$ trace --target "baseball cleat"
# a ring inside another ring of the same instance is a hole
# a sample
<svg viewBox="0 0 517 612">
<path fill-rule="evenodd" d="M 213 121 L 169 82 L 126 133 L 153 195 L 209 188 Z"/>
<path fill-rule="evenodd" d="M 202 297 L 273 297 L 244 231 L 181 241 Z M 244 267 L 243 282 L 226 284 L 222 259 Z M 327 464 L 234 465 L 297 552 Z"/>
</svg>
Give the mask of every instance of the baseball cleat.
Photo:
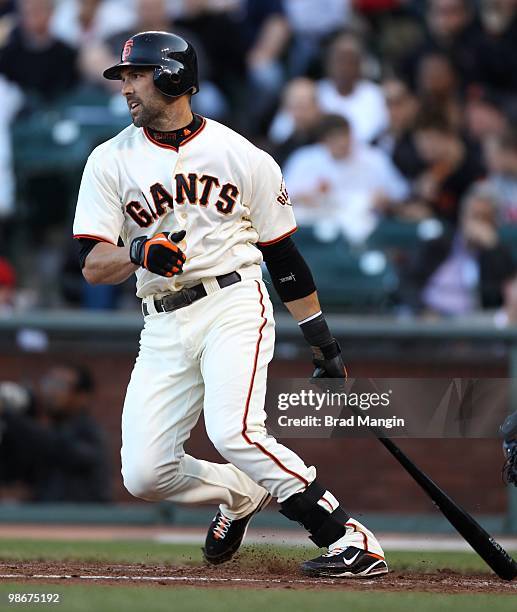
<svg viewBox="0 0 517 612">
<path fill-rule="evenodd" d="M 337 549 L 302 564 L 302 571 L 306 574 L 313 576 L 338 577 L 352 578 L 357 577 L 373 577 L 388 573 L 388 568 L 385 559 L 379 555 L 351 546 L 344 549 Z"/>
<path fill-rule="evenodd" d="M 237 551 L 242 543 L 246 534 L 249 524 L 254 515 L 264 508 L 271 501 L 271 495 L 267 492 L 261 499 L 256 507 L 251 513 L 240 519 L 232 519 L 226 516 L 219 510 L 210 524 L 203 549 L 204 558 L 208 563 L 216 565 L 230 560 Z"/>
<path fill-rule="evenodd" d="M 313 576 L 340 577 L 350 578 L 363 577 L 374 577 L 388 573 L 388 567 L 384 557 L 384 553 L 379 543 L 371 531 L 354 519 L 350 518 L 346 525 L 346 534 L 329 546 L 328 552 L 316 558 L 303 563 L 301 568 L 304 573 Z"/>
</svg>

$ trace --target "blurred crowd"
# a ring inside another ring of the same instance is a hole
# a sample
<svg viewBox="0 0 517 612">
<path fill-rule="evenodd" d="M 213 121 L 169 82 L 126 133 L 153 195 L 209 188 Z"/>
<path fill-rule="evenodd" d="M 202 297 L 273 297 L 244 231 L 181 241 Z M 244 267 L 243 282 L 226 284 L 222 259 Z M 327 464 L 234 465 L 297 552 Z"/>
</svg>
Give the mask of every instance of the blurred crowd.
<svg viewBox="0 0 517 612">
<path fill-rule="evenodd" d="M 36 502 L 105 502 L 111 499 L 111 474 L 106 435 L 90 413 L 95 396 L 95 385 L 88 368 L 62 363 L 52 368 L 38 381 L 25 384 L 0 380 L 0 500 L 22 500 Z"/>
<path fill-rule="evenodd" d="M 385 220 L 416 226 L 433 219 L 432 231 L 422 231 L 419 242 L 408 252 L 394 254 L 400 284 L 391 304 L 393 310 L 447 316 L 500 308 L 516 291 L 516 255 L 500 234 L 517 224 L 517 0 L 0 0 L 0 257 L 0 310 L 15 309 L 14 287 L 16 275 L 7 258 L 14 260 L 20 288 L 38 287 L 22 304 L 133 308 L 132 287 L 89 289 L 82 282 L 69 235 L 77 183 L 65 190 L 56 177 L 34 177 L 32 187 L 21 192 L 12 159 L 12 126 L 44 108 L 50 108 L 71 91 L 103 93 L 108 103 L 118 95 L 117 83 L 101 79 L 103 69 L 115 61 L 125 40 L 137 30 L 170 30 L 193 42 L 200 59 L 201 92 L 192 99 L 195 111 L 230 125 L 270 152 L 281 165 L 300 226 L 331 221 L 345 236 L 353 253 L 365 248 L 369 238 Z M 346 291 L 346 279 L 336 279 L 336 289 Z M 37 252 L 36 262 L 26 254 Z"/>
</svg>

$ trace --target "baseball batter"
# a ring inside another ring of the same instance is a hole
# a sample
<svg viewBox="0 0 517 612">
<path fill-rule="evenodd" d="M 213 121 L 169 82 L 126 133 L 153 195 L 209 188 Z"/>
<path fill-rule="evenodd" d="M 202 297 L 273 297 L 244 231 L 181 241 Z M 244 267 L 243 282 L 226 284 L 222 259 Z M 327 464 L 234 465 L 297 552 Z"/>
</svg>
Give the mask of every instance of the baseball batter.
<svg viewBox="0 0 517 612">
<path fill-rule="evenodd" d="M 122 472 L 125 486 L 132 495 L 147 500 L 168 500 L 176 503 L 219 504 L 218 511 L 209 528 L 203 552 L 207 562 L 215 564 L 229 560 L 239 548 L 251 518 L 274 496 L 280 504 L 282 514 L 306 527 L 314 543 L 329 552 L 303 564 L 303 571 L 314 575 L 373 576 L 388 572 L 382 549 L 372 533 L 349 515 L 316 477 L 316 469 L 266 433 L 264 406 L 267 370 L 274 348 L 274 323 L 272 306 L 261 276 L 260 262 L 265 261 L 276 289 L 313 349 L 315 365 L 329 377 L 346 377 L 339 346 L 331 334 L 321 312 L 312 275 L 290 237 L 297 227 L 280 169 L 270 156 L 225 126 L 191 113 L 190 99 L 198 90 L 197 62 L 194 48 L 179 36 L 164 32 L 146 32 L 137 34 L 125 43 L 119 63 L 103 72 L 106 78 L 120 80 L 133 124 L 92 152 L 84 170 L 75 216 L 74 237 L 80 241 L 80 259 L 85 279 L 91 283 L 121 283 L 135 272 L 144 316 L 140 348 L 128 388 L 122 415 Z M 208 437 L 228 464 L 210 463 L 185 454 L 183 447 L 203 410 Z"/>
</svg>

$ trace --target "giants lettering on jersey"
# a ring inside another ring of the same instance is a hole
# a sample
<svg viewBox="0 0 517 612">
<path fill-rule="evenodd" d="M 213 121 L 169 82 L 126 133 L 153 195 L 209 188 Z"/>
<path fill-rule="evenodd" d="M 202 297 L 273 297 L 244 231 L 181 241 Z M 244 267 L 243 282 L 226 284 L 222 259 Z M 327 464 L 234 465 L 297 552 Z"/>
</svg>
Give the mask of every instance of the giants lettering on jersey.
<svg viewBox="0 0 517 612">
<path fill-rule="evenodd" d="M 236 203 L 239 193 L 238 187 L 231 183 L 222 184 L 217 177 L 206 174 L 200 176 L 195 173 L 190 173 L 186 176 L 182 174 L 176 174 L 174 178 L 175 185 L 174 196 L 160 183 L 153 184 L 149 189 L 152 199 L 152 204 L 142 191 L 143 203 L 137 200 L 133 200 L 126 204 L 125 209 L 128 215 L 141 227 L 147 228 L 159 218 L 174 209 L 174 204 L 179 205 L 191 204 L 207 207 L 211 200 L 215 200 L 215 209 L 222 214 L 227 215 L 231 213 Z"/>
</svg>

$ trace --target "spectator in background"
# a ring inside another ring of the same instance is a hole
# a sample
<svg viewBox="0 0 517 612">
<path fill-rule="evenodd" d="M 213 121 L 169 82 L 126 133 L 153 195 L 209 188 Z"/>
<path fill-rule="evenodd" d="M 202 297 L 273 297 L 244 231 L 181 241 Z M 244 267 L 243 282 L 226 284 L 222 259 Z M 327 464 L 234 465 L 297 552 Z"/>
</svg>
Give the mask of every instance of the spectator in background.
<svg viewBox="0 0 517 612">
<path fill-rule="evenodd" d="M 385 100 L 389 115 L 389 123 L 387 127 L 377 138 L 373 143 L 390 156 L 394 164 L 405 178 L 412 179 L 419 175 L 425 167 L 417 152 L 412 134 L 419 108 L 419 100 L 404 82 L 395 78 L 388 78 L 383 82 L 382 87 Z"/>
<path fill-rule="evenodd" d="M 290 154 L 300 147 L 315 143 L 318 138 L 318 127 L 322 117 L 322 113 L 318 103 L 316 87 L 314 81 L 303 77 L 298 77 L 289 82 L 283 91 L 281 108 L 270 128 L 269 136 L 274 145 L 272 153 L 276 161 L 282 166 Z"/>
<path fill-rule="evenodd" d="M 497 210 L 500 222 L 504 224 L 517 224 L 517 133 L 513 130 L 487 139 L 485 146 L 485 152 L 488 171 L 488 176 L 481 184 L 495 199 L 497 203 Z"/>
<path fill-rule="evenodd" d="M 350 123 L 339 115 L 328 115 L 323 117 L 319 126 L 319 143 L 298 149 L 287 161 L 284 170 L 286 185 L 297 211 L 297 219 L 300 224 L 314 223 L 322 219 L 331 219 L 341 226 L 346 236 L 353 242 L 361 243 L 376 226 L 379 214 L 390 205 L 404 199 L 408 193 L 407 184 L 384 152 L 371 146 L 355 142 L 351 137 Z"/>
<path fill-rule="evenodd" d="M 195 31 L 205 46 L 209 56 L 217 67 L 213 77 L 219 76 L 224 90 L 237 98 L 241 97 L 240 89 L 243 78 L 247 79 L 247 98 L 242 109 L 243 100 L 241 98 L 237 110 L 244 111 L 243 119 L 246 123 L 244 130 L 256 133 L 262 129 L 264 120 L 272 111 L 278 99 L 279 92 L 285 81 L 282 58 L 290 38 L 290 28 L 284 12 L 282 0 L 184 0 L 184 9 L 177 23 Z"/>
<path fill-rule="evenodd" d="M 498 328 L 504 328 L 517 325 L 517 273 L 514 273 L 514 275 L 505 281 L 502 288 L 503 303 L 501 308 L 497 310 L 494 316 L 494 325 Z"/>
<path fill-rule="evenodd" d="M 16 278 L 15 270 L 6 258 L 0 257 L 0 317 L 11 314 L 14 308 L 15 304 Z"/>
<path fill-rule="evenodd" d="M 432 52 L 422 56 L 417 69 L 417 94 L 422 108 L 432 110 L 445 116 L 451 125 L 460 127 L 463 119 L 463 110 L 460 102 L 457 76 L 453 64 L 444 53 Z"/>
<path fill-rule="evenodd" d="M 198 59 L 200 86 L 200 91 L 192 100 L 194 111 L 211 118 L 222 119 L 227 115 L 227 104 L 222 94 L 216 86 L 208 80 L 211 68 L 207 55 L 202 44 L 191 31 L 172 22 L 168 12 L 166 0 L 136 0 L 136 20 L 129 29 L 115 33 L 100 42 L 86 46 L 81 51 L 80 63 L 83 76 L 89 83 L 116 93 L 118 98 L 120 83 L 116 81 L 110 81 L 103 78 L 102 74 L 105 68 L 114 64 L 118 61 L 125 42 L 137 32 L 146 31 L 171 31 L 186 39 L 195 47 Z"/>
<path fill-rule="evenodd" d="M 72 47 L 80 47 L 103 39 L 123 30 L 127 30 L 134 25 L 136 18 L 133 8 L 132 3 L 122 0 L 65 0 L 58 3 L 54 12 L 51 23 L 51 30 L 55 37 L 65 42 Z"/>
<path fill-rule="evenodd" d="M 44 425 L 29 415 L 3 407 L 1 416 L 4 426 L 2 445 L 8 445 L 13 455 L 23 457 L 26 464 L 24 472 L 31 485 L 33 500 L 41 502 L 104 502 L 110 499 L 109 464 L 104 434 L 89 412 L 95 388 L 90 372 L 86 368 L 65 364 L 52 368 L 41 382 L 42 403 L 48 423 Z"/>
<path fill-rule="evenodd" d="M 476 18 L 472 0 L 429 0 L 426 16 L 426 35 L 425 40 L 414 48 L 408 49 L 406 56 L 400 67 L 402 74 L 412 85 L 416 84 L 417 69 L 421 59 L 426 54 L 432 52 L 440 52 L 446 55 L 452 61 L 457 73 L 460 77 L 462 86 L 479 81 L 478 50 L 482 32 L 481 26 Z"/>
<path fill-rule="evenodd" d="M 78 75 L 76 65 L 76 52 L 66 44 L 54 38 L 50 30 L 50 23 L 54 6 L 53 0 L 18 0 L 19 22 L 8 38 L 5 44 L 0 50 L 0 73 L 17 85 L 27 94 L 38 94 L 42 99 L 51 100 L 68 91 L 78 83 Z"/>
<path fill-rule="evenodd" d="M 515 273 L 515 265 L 509 250 L 499 243 L 496 202 L 485 194 L 474 190 L 464 197 L 458 228 L 456 232 L 446 232 L 442 236 L 422 243 L 419 251 L 404 275 L 403 292 L 403 300 L 416 312 L 424 312 L 447 316 L 459 316 L 471 314 L 482 308 L 495 308 L 501 306 L 503 283 Z"/>
<path fill-rule="evenodd" d="M 362 77 L 362 65 L 365 59 L 365 54 L 361 40 L 357 35 L 350 33 L 342 33 L 337 36 L 328 49 L 326 60 L 326 78 L 318 82 L 318 99 L 323 112 L 342 115 L 350 122 L 353 137 L 361 142 L 370 142 L 380 134 L 388 125 L 388 114 L 381 88 L 375 83 Z"/>
<path fill-rule="evenodd" d="M 315 0 L 284 0 L 285 9 L 292 33 L 292 39 L 289 52 L 289 74 L 295 76 L 303 75 L 312 64 L 319 59 L 319 55 L 322 44 L 333 34 L 347 26 L 353 17 L 352 6 L 353 0 Z"/>
<path fill-rule="evenodd" d="M 15 212 L 15 179 L 12 167 L 12 156 L 10 126 L 12 121 L 23 105 L 24 96 L 20 89 L 15 85 L 10 83 L 4 77 L 0 75 L 0 98 L 1 102 L 0 107 L 0 240 L 2 245 L 5 245 L 7 237 L 6 233 L 8 221 Z"/>
<path fill-rule="evenodd" d="M 473 90 L 466 101 L 464 109 L 464 128 L 469 139 L 473 141 L 481 144 L 493 136 L 500 136 L 507 131 L 509 122 L 505 110 L 506 105 L 504 97 L 496 94 L 485 88 L 486 89 Z"/>
<path fill-rule="evenodd" d="M 413 181 L 411 199 L 400 212 L 405 216 L 414 219 L 419 219 L 435 215 L 442 220 L 455 224 L 458 216 L 460 200 L 474 182 L 483 177 L 485 172 L 477 156 L 466 144 L 459 131 L 450 124 L 447 118 L 440 114 L 422 112 L 417 121 L 414 132 L 414 141 L 418 154 L 425 164 L 425 170 Z"/>
<path fill-rule="evenodd" d="M 481 20 L 484 30 L 484 35 L 480 38 L 478 56 L 478 69 L 482 82 L 500 93 L 515 97 L 517 93 L 517 5 L 515 0 L 481 0 Z"/>
</svg>

